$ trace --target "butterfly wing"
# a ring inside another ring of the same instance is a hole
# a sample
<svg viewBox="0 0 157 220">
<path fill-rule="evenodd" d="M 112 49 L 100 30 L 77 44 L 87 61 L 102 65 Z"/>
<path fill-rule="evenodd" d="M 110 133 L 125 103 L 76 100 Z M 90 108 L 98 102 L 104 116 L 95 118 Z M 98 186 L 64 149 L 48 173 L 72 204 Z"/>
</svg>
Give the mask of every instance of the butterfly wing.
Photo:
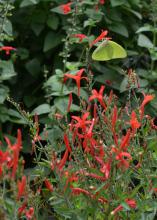
<svg viewBox="0 0 157 220">
<path fill-rule="evenodd" d="M 105 61 L 118 58 L 123 58 L 127 56 L 125 49 L 120 45 L 113 41 L 107 40 L 106 42 L 106 40 L 100 44 L 94 51 L 92 55 L 92 59 L 94 60 L 101 61 Z"/>
</svg>

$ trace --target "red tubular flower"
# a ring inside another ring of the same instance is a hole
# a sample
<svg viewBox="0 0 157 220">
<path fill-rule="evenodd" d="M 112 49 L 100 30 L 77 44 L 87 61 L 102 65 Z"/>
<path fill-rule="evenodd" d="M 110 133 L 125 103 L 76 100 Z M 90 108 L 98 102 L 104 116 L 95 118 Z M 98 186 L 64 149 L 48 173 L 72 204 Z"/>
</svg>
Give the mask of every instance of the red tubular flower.
<svg viewBox="0 0 157 220">
<path fill-rule="evenodd" d="M 87 36 L 83 34 L 76 34 L 72 35 L 72 37 L 79 38 L 79 42 L 81 43 L 84 38 L 87 38 Z"/>
<path fill-rule="evenodd" d="M 144 95 L 144 99 L 140 107 L 140 117 L 141 121 L 144 115 L 144 108 L 147 103 L 154 99 L 154 95 L 148 95 L 142 94 Z"/>
<path fill-rule="evenodd" d="M 49 180 L 47 179 L 46 178 L 44 182 L 46 187 L 50 192 L 53 192 L 53 186 Z"/>
<path fill-rule="evenodd" d="M 120 205 L 114 209 L 111 213 L 111 215 L 114 215 L 118 212 L 123 210 L 123 206 L 121 205 Z"/>
<path fill-rule="evenodd" d="M 131 116 L 130 123 L 132 130 L 132 134 L 134 135 L 136 131 L 136 129 L 140 127 L 141 125 L 138 121 L 136 115 L 137 114 L 133 111 L 132 110 Z"/>
<path fill-rule="evenodd" d="M 10 144 L 10 140 L 8 143 L 9 145 L 8 145 L 11 149 L 13 152 L 13 157 L 11 165 L 12 169 L 12 172 L 11 177 L 14 178 L 15 176 L 16 171 L 18 166 L 19 154 L 20 151 L 22 146 L 21 130 L 18 129 L 17 140 L 17 141 L 12 147 Z M 7 139 L 6 139 L 7 141 L 9 140 Z"/>
<path fill-rule="evenodd" d="M 17 197 L 18 201 L 23 195 L 25 195 L 26 181 L 26 176 L 23 176 L 21 181 L 18 181 L 17 186 L 18 184 L 18 193 Z"/>
<path fill-rule="evenodd" d="M 91 101 L 95 99 L 97 99 L 105 110 L 106 110 L 107 107 L 106 106 L 105 102 L 103 100 L 103 94 L 105 87 L 106 86 L 101 86 L 101 87 L 100 89 L 98 93 L 95 89 L 93 91 L 92 89 L 92 94 L 94 95 L 90 96 L 89 101 Z"/>
<path fill-rule="evenodd" d="M 9 46 L 2 46 L 1 48 L 0 46 L 0 50 L 1 50 L 5 51 L 6 55 L 10 55 L 10 51 L 16 51 L 16 48 Z"/>
<path fill-rule="evenodd" d="M 65 74 L 64 76 L 65 78 L 63 79 L 69 78 L 73 79 L 77 82 L 76 83 L 78 90 L 78 96 L 80 96 L 80 83 L 81 79 L 85 79 L 88 80 L 87 77 L 82 77 L 82 75 L 85 70 L 84 68 L 80 69 L 75 75 L 69 74 Z"/>
<path fill-rule="evenodd" d="M 128 197 L 125 201 L 128 205 L 130 208 L 136 208 L 137 205 L 135 200 L 131 199 L 128 199 Z"/>
<path fill-rule="evenodd" d="M 67 160 L 69 151 L 68 148 L 65 152 L 63 157 L 60 162 L 58 168 L 60 169 L 58 170 L 62 170 Z"/>
<path fill-rule="evenodd" d="M 108 200 L 102 197 L 98 198 L 98 201 L 104 204 L 104 203 L 108 203 Z"/>
<path fill-rule="evenodd" d="M 117 160 L 119 161 L 118 167 L 123 167 L 121 168 L 128 169 L 129 167 L 129 163 L 132 159 L 131 155 L 129 154 L 131 153 L 125 152 L 119 152 L 118 154 L 117 152 L 116 159 Z"/>
<path fill-rule="evenodd" d="M 78 128 L 76 129 L 81 128 L 84 133 L 86 130 L 86 126 L 87 124 L 91 124 L 92 123 L 91 120 L 85 120 L 88 118 L 89 114 L 89 112 L 85 112 L 87 113 L 84 113 L 82 117 L 74 116 L 72 116 L 73 119 L 77 121 L 77 123 L 72 126 Z"/>
<path fill-rule="evenodd" d="M 108 162 L 103 164 L 103 165 L 100 170 L 100 172 L 102 172 L 105 176 L 106 179 L 108 179 L 110 175 L 111 165 L 111 161 Z"/>
<path fill-rule="evenodd" d="M 129 144 L 130 140 L 130 135 L 131 133 L 129 128 L 126 134 L 122 139 L 121 141 L 120 148 L 122 150 L 126 150 L 126 148 Z"/>
<path fill-rule="evenodd" d="M 31 220 L 33 218 L 34 214 L 34 208 L 32 207 L 30 207 L 29 210 L 28 209 L 25 213 L 27 220 Z"/>
<path fill-rule="evenodd" d="M 1 165 L 5 162 L 9 160 L 9 152 L 5 151 L 7 152 L 4 152 L 0 150 L 0 163 Z"/>
<path fill-rule="evenodd" d="M 60 7 L 64 14 L 69 14 L 67 13 L 71 12 L 71 7 L 70 7 L 72 3 L 70 1 L 69 3 L 60 5 Z"/>
<path fill-rule="evenodd" d="M 112 131 L 114 132 L 115 131 L 115 127 L 117 120 L 117 107 L 115 104 L 113 111 L 112 118 L 111 122 L 112 121 L 111 123 L 112 127 Z"/>
<path fill-rule="evenodd" d="M 64 134 L 64 142 L 68 151 L 71 152 L 72 151 L 70 146 L 68 138 L 66 134 Z"/>
<path fill-rule="evenodd" d="M 125 201 L 129 207 L 134 209 L 135 207 L 136 209 L 137 204 L 136 206 L 136 201 L 132 199 L 128 199 L 128 197 Z M 111 213 L 111 215 L 114 215 L 118 212 L 123 210 L 124 209 L 122 205 L 119 205 L 118 207 L 114 209 Z"/>
<path fill-rule="evenodd" d="M 77 195 L 81 194 L 81 193 L 89 196 L 90 194 L 90 192 L 84 189 L 80 188 L 75 188 L 71 187 L 72 191 L 73 194 Z"/>
<path fill-rule="evenodd" d="M 27 205 L 27 204 L 28 203 L 24 202 L 21 207 L 18 208 L 18 215 L 21 215 L 24 211 Z"/>
<path fill-rule="evenodd" d="M 108 40 L 112 38 L 106 37 L 108 33 L 108 31 L 107 30 L 103 31 L 102 29 L 102 33 L 93 41 L 92 42 L 90 45 L 91 47 L 98 42 L 104 39 Z"/>
</svg>

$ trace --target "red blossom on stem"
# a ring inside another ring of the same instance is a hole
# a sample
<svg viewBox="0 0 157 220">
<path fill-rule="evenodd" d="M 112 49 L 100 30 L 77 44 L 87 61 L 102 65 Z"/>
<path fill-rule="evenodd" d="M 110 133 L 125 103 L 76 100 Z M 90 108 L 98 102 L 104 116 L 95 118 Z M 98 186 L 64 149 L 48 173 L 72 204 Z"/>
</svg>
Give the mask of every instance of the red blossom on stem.
<svg viewBox="0 0 157 220">
<path fill-rule="evenodd" d="M 132 111 L 131 116 L 130 123 L 132 130 L 132 134 L 134 135 L 136 131 L 136 129 L 137 129 L 142 125 L 138 122 L 137 117 L 135 111 Z"/>
<path fill-rule="evenodd" d="M 105 111 L 107 107 L 104 101 L 103 94 L 105 87 L 106 86 L 101 86 L 100 90 L 99 91 L 98 93 L 94 88 L 92 91 L 92 96 L 90 96 L 89 101 L 91 101 L 95 99 L 97 99 L 100 103 L 101 105 L 104 109 Z"/>
<path fill-rule="evenodd" d="M 0 50 L 1 50 L 5 51 L 6 55 L 10 55 L 10 51 L 16 51 L 16 48 L 15 48 L 11 46 L 2 46 L 1 48 L 0 46 Z"/>
<path fill-rule="evenodd" d="M 124 169 L 128 169 L 129 167 L 129 163 L 132 159 L 131 155 L 129 154 L 131 153 L 125 152 L 121 152 L 116 155 L 116 160 L 120 161 L 119 162 L 118 167 L 122 167 L 123 168 L 124 166 Z"/>
<path fill-rule="evenodd" d="M 87 36 L 83 34 L 73 34 L 72 37 L 79 38 L 79 42 L 81 43 L 84 38 L 87 38 Z"/>
<path fill-rule="evenodd" d="M 69 74 L 65 74 L 64 77 L 64 81 L 68 78 L 74 79 L 76 82 L 76 83 L 78 90 L 78 96 L 80 96 L 80 82 L 83 78 L 84 79 L 88 80 L 87 77 L 82 77 L 82 75 L 85 70 L 84 68 L 80 69 L 75 75 Z"/>
<path fill-rule="evenodd" d="M 25 213 L 27 220 L 31 220 L 33 218 L 34 214 L 34 208 L 32 207 L 30 207 L 29 210 L 28 209 Z"/>
<path fill-rule="evenodd" d="M 67 13 L 71 12 L 71 7 L 70 7 L 72 3 L 73 2 L 68 2 L 70 3 L 60 5 L 60 7 L 64 14 L 69 14 Z"/>
<path fill-rule="evenodd" d="M 110 175 L 111 165 L 111 161 L 108 162 L 103 164 L 100 170 L 100 172 L 102 172 L 105 176 L 106 179 L 108 179 Z"/>
<path fill-rule="evenodd" d="M 128 199 L 128 197 L 125 201 L 127 205 L 131 208 L 135 209 L 137 205 L 136 206 L 136 201 L 132 199 Z M 121 205 L 118 206 L 118 207 L 114 209 L 111 213 L 111 215 L 115 215 L 116 213 L 123 210 L 125 208 Z"/>
<path fill-rule="evenodd" d="M 141 121 L 144 115 L 144 108 L 147 103 L 154 99 L 154 95 L 145 95 L 143 92 L 144 98 L 144 99 L 140 107 L 140 117 Z"/>
<path fill-rule="evenodd" d="M 21 207 L 18 208 L 18 215 L 21 215 L 24 211 L 27 205 L 27 204 L 28 203 L 24 202 Z"/>
<path fill-rule="evenodd" d="M 98 42 L 105 39 L 107 40 L 112 39 L 110 37 L 106 37 L 108 33 L 108 31 L 106 30 L 102 30 L 102 33 L 93 41 L 92 42 L 90 45 L 91 47 Z"/>
<path fill-rule="evenodd" d="M 17 140 L 15 144 L 13 145 L 11 145 L 10 141 L 6 136 L 5 139 L 7 143 L 9 148 L 12 150 L 13 154 L 11 161 L 10 160 L 8 166 L 11 167 L 12 167 L 12 172 L 11 177 L 14 178 L 15 176 L 18 165 L 19 155 L 19 153 L 22 147 L 22 142 L 21 131 L 22 130 L 18 129 L 17 136 Z"/>
<path fill-rule="evenodd" d="M 117 164 L 118 168 L 127 169 L 129 168 L 130 162 L 132 159 L 131 155 L 130 154 L 130 153 L 122 151 L 121 151 L 118 149 L 113 147 L 111 150 L 111 152 L 115 153 L 116 155 L 115 159 L 120 162 L 118 164 L 118 166 Z"/>
<path fill-rule="evenodd" d="M 23 195 L 25 195 L 26 181 L 26 176 L 23 176 L 21 181 L 18 181 L 17 186 L 18 184 L 18 193 L 17 197 L 18 201 Z"/>
<path fill-rule="evenodd" d="M 89 197 L 90 193 L 90 192 L 84 189 L 80 188 L 75 188 L 71 187 L 72 191 L 73 194 L 77 195 L 81 194 L 88 195 Z"/>
<path fill-rule="evenodd" d="M 64 134 L 64 142 L 68 151 L 71 152 L 72 151 L 70 146 L 68 138 L 66 134 Z"/>
<path fill-rule="evenodd" d="M 126 150 L 126 148 L 129 144 L 131 136 L 130 138 L 130 136 L 131 132 L 129 128 L 126 134 L 122 139 L 120 145 L 120 149 L 122 150 Z"/>
<path fill-rule="evenodd" d="M 46 187 L 50 192 L 53 192 L 53 186 L 49 180 L 47 179 L 46 178 L 44 182 Z"/>
<path fill-rule="evenodd" d="M 87 120 L 88 116 L 89 116 L 89 112 L 85 112 L 87 113 L 84 113 L 82 117 L 74 116 L 72 116 L 72 120 L 73 119 L 78 122 L 74 124 L 73 127 L 77 128 L 77 129 L 81 128 L 83 132 L 86 132 L 86 128 L 88 128 L 85 126 L 92 123 L 91 120 Z"/>
<path fill-rule="evenodd" d="M 62 170 L 68 158 L 68 156 L 69 150 L 67 149 L 64 154 L 63 157 L 60 162 L 58 167 L 60 171 L 61 170 Z"/>
<path fill-rule="evenodd" d="M 113 109 L 112 117 L 111 122 L 112 127 L 112 131 L 115 132 L 115 127 L 117 120 L 117 116 L 118 118 L 117 113 L 117 106 L 115 105 Z"/>
</svg>

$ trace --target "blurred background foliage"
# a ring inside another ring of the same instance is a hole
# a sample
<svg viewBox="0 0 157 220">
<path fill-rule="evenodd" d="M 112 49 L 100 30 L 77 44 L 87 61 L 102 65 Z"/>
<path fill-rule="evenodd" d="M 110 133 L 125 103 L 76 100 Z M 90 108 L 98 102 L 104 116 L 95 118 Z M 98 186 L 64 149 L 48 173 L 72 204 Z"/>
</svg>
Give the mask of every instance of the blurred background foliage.
<svg viewBox="0 0 157 220">
<path fill-rule="evenodd" d="M 31 152 L 31 147 L 28 147 L 29 140 L 27 138 L 29 120 L 25 120 L 18 110 L 30 113 L 30 117 L 37 113 L 40 118 L 40 130 L 47 129 L 48 133 L 47 139 L 54 144 L 62 134 L 62 130 L 58 125 L 54 116 L 57 113 L 65 115 L 68 104 L 68 94 L 72 91 L 75 98 L 71 111 L 79 111 L 79 107 L 77 104 L 77 89 L 75 84 L 65 85 L 62 89 L 63 73 L 70 71 L 75 71 L 90 64 L 91 69 L 94 74 L 94 85 L 99 87 L 102 83 L 106 85 L 106 91 L 113 89 L 116 94 L 121 98 L 121 103 L 126 102 L 127 98 L 130 93 L 130 88 L 128 88 L 128 69 L 132 68 L 134 72 L 136 81 L 134 86 L 135 92 L 139 84 L 141 89 L 148 93 L 157 93 L 157 68 L 156 64 L 157 56 L 157 0 L 148 1 L 136 0 L 106 0 L 104 5 L 98 4 L 99 1 L 95 0 L 72 1 L 72 12 L 65 15 L 60 8 L 61 3 L 66 5 L 67 1 L 61 0 L 0 0 L 0 46 L 10 45 L 17 49 L 8 55 L 4 51 L 0 50 L 0 140 L 6 134 L 14 135 L 17 127 L 23 127 L 23 132 L 24 146 L 23 151 L 27 152 Z M 128 57 L 124 59 L 114 60 L 107 62 L 95 62 L 90 59 L 87 61 L 85 57 L 87 42 L 85 38 L 81 44 L 78 40 L 71 37 L 73 34 L 82 33 L 93 39 L 100 35 L 101 31 L 106 29 L 109 31 L 109 36 L 116 42 L 122 45 L 127 51 Z M 157 108 L 157 99 L 154 99 L 148 109 L 152 116 L 155 117 Z M 82 86 L 81 91 L 81 98 L 86 100 L 88 88 Z M 8 95 L 19 104 L 14 106 L 6 100 Z M 78 10 L 73 10 L 76 3 Z"/>
</svg>

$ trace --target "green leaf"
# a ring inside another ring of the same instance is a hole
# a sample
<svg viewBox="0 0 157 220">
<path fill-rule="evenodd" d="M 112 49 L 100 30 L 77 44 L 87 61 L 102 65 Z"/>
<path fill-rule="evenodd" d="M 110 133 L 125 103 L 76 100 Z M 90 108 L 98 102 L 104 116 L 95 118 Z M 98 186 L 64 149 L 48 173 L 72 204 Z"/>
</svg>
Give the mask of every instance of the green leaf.
<svg viewBox="0 0 157 220">
<path fill-rule="evenodd" d="M 36 58 L 33 59 L 28 61 L 25 66 L 26 66 L 27 71 L 30 73 L 34 76 L 38 75 L 38 74 L 41 70 L 41 68 L 39 60 Z"/>
<path fill-rule="evenodd" d="M 49 32 L 46 36 L 45 38 L 43 51 L 45 52 L 49 51 L 49 50 L 54 48 L 60 44 L 61 44 L 62 36 L 63 35 L 59 35 L 55 33 L 51 32 Z"/>
<path fill-rule="evenodd" d="M 42 104 L 40 105 L 36 108 L 33 110 L 31 114 L 34 115 L 35 114 L 39 115 L 49 113 L 51 110 L 51 108 L 49 104 Z"/>
<path fill-rule="evenodd" d="M 138 44 L 140 47 L 144 47 L 149 49 L 152 48 L 153 48 L 153 44 L 149 38 L 145 35 L 144 34 L 140 34 L 138 38 Z"/>
<path fill-rule="evenodd" d="M 59 97 L 55 98 L 54 103 L 55 107 L 60 111 L 60 113 L 64 115 L 65 114 L 67 114 L 68 103 L 69 101 L 69 97 L 65 96 L 67 97 Z M 71 113 L 73 111 L 79 111 L 80 109 L 80 107 L 74 104 L 72 104 L 70 109 Z"/>
<path fill-rule="evenodd" d="M 126 27 L 123 23 L 119 23 L 115 22 L 117 23 L 114 22 L 113 24 L 110 24 L 109 29 L 114 32 L 119 34 L 125 37 L 128 37 L 129 36 L 128 31 Z"/>
<path fill-rule="evenodd" d="M 126 3 L 126 0 L 110 0 L 112 7 L 114 7 L 122 5 Z"/>
<path fill-rule="evenodd" d="M 54 125 L 53 124 L 52 129 L 48 129 L 46 130 L 46 134 L 47 134 L 45 138 L 45 131 L 41 133 L 42 140 L 47 140 L 52 144 L 54 145 L 54 149 L 58 151 L 57 146 L 58 146 L 57 143 L 58 145 L 57 141 L 61 138 L 63 132 L 58 126 Z"/>
<path fill-rule="evenodd" d="M 123 58 L 127 56 L 125 49 L 121 46 L 115 42 L 114 41 L 106 40 L 102 42 L 94 51 L 92 55 L 92 59 L 98 61 L 107 61 L 112 59 Z"/>
<path fill-rule="evenodd" d="M 7 80 L 16 75 L 16 73 L 15 73 L 12 61 L 4 61 L 0 60 L 0 82 L 4 80 Z"/>
<path fill-rule="evenodd" d="M 152 29 L 151 25 L 147 25 L 147 26 L 140 27 L 136 32 L 137 33 L 146 32 L 151 31 L 151 27 Z"/>
<path fill-rule="evenodd" d="M 5 106 L 4 108 L 4 105 L 0 105 L 0 122 L 4 123 L 5 122 L 9 120 L 8 110 Z"/>
<path fill-rule="evenodd" d="M 138 18 L 141 20 L 142 19 L 142 15 L 138 12 L 134 10 L 130 9 L 132 8 L 126 7 L 125 6 L 125 10 L 132 13 L 133 14 Z"/>
<path fill-rule="evenodd" d="M 12 23 L 7 19 L 5 19 L 4 22 L 3 28 L 5 32 L 6 33 L 11 36 L 12 36 L 13 33 L 11 32 L 13 32 L 12 27 Z"/>
<path fill-rule="evenodd" d="M 20 7 L 25 7 L 34 5 L 38 3 L 40 1 L 38 0 L 23 0 L 20 5 Z"/>
<path fill-rule="evenodd" d="M 10 117 L 10 119 L 9 120 L 14 123 L 21 124 L 27 124 L 28 123 L 20 113 L 12 109 L 10 109 L 9 108 L 8 113 Z"/>
<path fill-rule="evenodd" d="M 66 95 L 70 93 L 71 92 L 67 87 L 66 85 L 63 86 L 63 75 L 57 74 L 57 71 L 56 74 L 50 77 L 44 84 L 44 88 L 47 88 L 49 92 L 48 91 L 48 96 L 60 96 L 61 94 L 61 90 L 62 92 L 62 96 L 63 95 Z M 63 88 L 63 92 L 62 90 L 62 86 Z"/>
<path fill-rule="evenodd" d="M 57 16 L 53 15 L 54 16 L 50 16 L 47 21 L 47 23 L 46 21 L 48 28 L 49 26 L 52 30 L 56 30 L 58 28 L 59 24 L 59 18 Z"/>
<path fill-rule="evenodd" d="M 32 23 L 31 26 L 31 28 L 36 35 L 37 36 L 39 36 L 42 31 L 44 28 L 44 24 L 36 23 Z"/>
<path fill-rule="evenodd" d="M 3 103 L 5 100 L 7 96 L 9 91 L 8 87 L 1 85 L 0 90 L 0 104 L 4 104 Z"/>
<path fill-rule="evenodd" d="M 88 9 L 90 8 L 86 9 L 85 14 L 90 18 L 93 20 L 96 20 L 97 22 L 101 20 L 102 19 L 103 13 L 101 11 L 97 11 L 94 9 Z"/>
</svg>

